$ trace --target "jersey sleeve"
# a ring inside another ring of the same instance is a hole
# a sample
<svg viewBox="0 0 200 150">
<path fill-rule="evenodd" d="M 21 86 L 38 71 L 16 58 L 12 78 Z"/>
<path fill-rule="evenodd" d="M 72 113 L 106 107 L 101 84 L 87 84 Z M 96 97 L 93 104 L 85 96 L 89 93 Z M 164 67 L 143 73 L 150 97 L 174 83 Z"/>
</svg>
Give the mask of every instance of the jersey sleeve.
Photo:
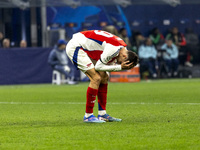
<svg viewBox="0 0 200 150">
<path fill-rule="evenodd" d="M 106 43 L 105 48 L 103 52 L 100 57 L 100 59 L 102 63 L 107 64 L 119 55 L 119 52 L 122 47 L 123 49 L 123 46 L 114 46 L 108 43 Z"/>
<path fill-rule="evenodd" d="M 121 71 L 122 70 L 121 65 L 106 65 L 99 60 L 98 60 L 95 66 L 95 70 L 100 71 L 109 71 L 107 72 L 116 71 Z"/>
</svg>

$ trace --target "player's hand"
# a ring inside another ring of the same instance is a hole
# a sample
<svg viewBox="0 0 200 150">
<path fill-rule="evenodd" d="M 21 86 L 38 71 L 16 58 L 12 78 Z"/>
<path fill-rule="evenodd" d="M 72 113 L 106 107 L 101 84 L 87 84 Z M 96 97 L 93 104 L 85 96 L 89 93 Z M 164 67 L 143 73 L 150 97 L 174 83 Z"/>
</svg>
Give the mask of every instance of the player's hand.
<svg viewBox="0 0 200 150">
<path fill-rule="evenodd" d="M 121 62 L 121 66 L 122 70 L 126 70 L 130 69 L 134 67 L 134 63 L 129 63 L 129 61 L 126 61 L 122 63 Z"/>
</svg>

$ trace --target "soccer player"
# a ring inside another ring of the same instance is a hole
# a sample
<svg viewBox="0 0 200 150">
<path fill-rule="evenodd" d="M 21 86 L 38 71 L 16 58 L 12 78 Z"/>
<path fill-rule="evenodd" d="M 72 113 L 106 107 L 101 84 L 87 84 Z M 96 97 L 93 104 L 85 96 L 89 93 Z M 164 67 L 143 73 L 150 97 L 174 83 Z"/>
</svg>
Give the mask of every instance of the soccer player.
<svg viewBox="0 0 200 150">
<path fill-rule="evenodd" d="M 88 30 L 90 31 L 85 31 L 74 34 L 72 38 L 68 43 L 66 47 L 66 52 L 69 57 L 78 70 L 79 69 L 89 77 L 90 81 L 87 91 L 86 109 L 84 118 L 84 122 L 100 123 L 108 121 L 109 122 L 115 121 L 119 122 L 122 120 L 112 117 L 107 114 L 106 110 L 107 96 L 107 89 L 109 76 L 108 76 L 107 72 L 116 71 L 127 70 L 132 68 L 137 65 L 138 61 L 138 56 L 134 52 L 126 50 L 126 44 L 123 40 L 116 36 L 110 33 L 104 31 L 98 30 Z M 97 95 L 98 99 L 98 119 L 93 114 L 93 109 Z"/>
</svg>

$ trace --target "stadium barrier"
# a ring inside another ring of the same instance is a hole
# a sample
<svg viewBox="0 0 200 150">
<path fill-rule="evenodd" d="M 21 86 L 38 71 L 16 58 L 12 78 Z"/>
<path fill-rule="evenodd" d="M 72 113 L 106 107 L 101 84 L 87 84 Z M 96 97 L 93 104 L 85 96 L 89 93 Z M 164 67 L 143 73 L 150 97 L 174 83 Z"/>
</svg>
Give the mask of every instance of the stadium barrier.
<svg viewBox="0 0 200 150">
<path fill-rule="evenodd" d="M 138 82 L 140 81 L 140 77 L 139 66 L 138 64 L 137 66 L 129 70 L 118 72 L 111 72 L 110 75 L 110 82 Z"/>
<path fill-rule="evenodd" d="M 51 83 L 52 81 L 52 74 L 53 70 L 47 62 L 49 54 L 52 49 L 53 48 L 40 48 L 34 47 L 36 48 L 10 48 L 6 49 L 0 48 L 0 85 L 19 84 L 30 84 L 47 83 Z M 73 69 L 73 66 L 71 62 L 69 62 L 70 68 L 72 68 L 74 72 L 72 72 L 77 80 L 79 80 L 80 74 L 79 70 Z"/>
</svg>

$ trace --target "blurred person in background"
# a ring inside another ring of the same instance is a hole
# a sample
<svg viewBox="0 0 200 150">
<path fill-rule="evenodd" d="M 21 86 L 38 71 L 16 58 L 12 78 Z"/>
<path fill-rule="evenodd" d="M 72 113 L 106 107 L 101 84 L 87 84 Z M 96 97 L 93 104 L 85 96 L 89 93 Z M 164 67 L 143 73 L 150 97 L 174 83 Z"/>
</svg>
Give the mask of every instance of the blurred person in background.
<svg viewBox="0 0 200 150">
<path fill-rule="evenodd" d="M 185 46 L 186 45 L 186 41 L 184 35 L 181 33 L 179 31 L 177 27 L 173 27 L 171 30 L 171 32 L 167 34 L 166 39 L 168 39 L 166 40 L 171 39 L 175 45 L 179 48 L 182 46 Z"/>
<path fill-rule="evenodd" d="M 85 31 L 89 30 L 85 27 L 81 29 L 83 30 L 81 31 Z"/>
<path fill-rule="evenodd" d="M 140 46 L 138 52 L 140 60 L 140 66 L 141 70 L 143 67 L 147 69 L 153 78 L 156 78 L 157 77 L 157 73 L 156 68 L 158 68 L 157 62 L 156 58 L 157 60 L 157 52 L 154 45 L 153 46 L 152 42 L 150 38 L 148 38 L 144 41 L 146 42 Z M 141 71 L 142 72 L 145 70 Z"/>
<path fill-rule="evenodd" d="M 103 31 L 105 31 L 115 35 L 118 36 L 119 32 L 118 34 L 118 31 L 114 25 L 107 25 L 109 26 L 105 26 L 103 29 Z"/>
<path fill-rule="evenodd" d="M 186 46 L 189 53 L 191 54 L 192 58 L 192 62 L 195 63 L 200 63 L 200 51 L 199 38 L 197 32 L 196 34 L 192 28 L 186 28 L 185 31 L 185 36 L 187 44 L 187 46 Z"/>
<path fill-rule="evenodd" d="M 144 44 L 145 38 L 140 31 L 133 31 L 132 34 L 132 42 L 131 40 L 132 45 L 132 49 L 131 50 L 137 53 L 138 53 L 139 46 L 143 44 Z"/>
<path fill-rule="evenodd" d="M 127 48 L 130 49 L 132 48 L 129 38 L 127 34 L 127 30 L 125 28 L 121 28 L 119 31 L 119 37 L 127 44 Z"/>
<path fill-rule="evenodd" d="M 181 55 L 181 57 L 179 57 L 180 61 L 186 65 L 186 66 L 191 67 L 194 65 L 190 62 L 191 60 L 191 55 L 189 51 L 187 49 L 186 44 L 186 40 L 183 34 L 179 32 L 178 28 L 177 27 L 173 27 L 170 33 L 167 34 L 166 39 L 169 40 L 167 39 L 172 39 L 173 43 L 176 45 L 179 51 L 179 55 Z"/>
<path fill-rule="evenodd" d="M 164 45 L 164 37 L 160 32 L 158 28 L 157 27 L 153 29 L 152 28 L 151 34 L 149 36 L 152 41 L 152 42 L 156 48 L 157 49 L 158 48 L 159 50 L 159 48 L 163 43 Z"/>
<path fill-rule="evenodd" d="M 26 48 L 27 46 L 27 42 L 25 40 L 21 40 L 20 43 L 20 48 Z"/>
<path fill-rule="evenodd" d="M 68 78 L 69 79 L 68 84 L 74 84 L 78 83 L 74 81 L 74 76 L 71 75 L 72 70 L 69 66 L 68 60 L 69 62 L 69 60 L 66 54 L 65 50 L 67 42 L 66 41 L 61 39 L 62 40 L 58 40 L 57 44 L 54 48 L 50 53 L 48 58 L 48 62 L 51 66 L 53 70 L 56 70 L 60 72 L 65 75 L 66 79 Z"/>
<path fill-rule="evenodd" d="M 2 45 L 3 43 L 3 48 L 10 48 L 10 39 L 6 38 L 4 39 Z"/>
<path fill-rule="evenodd" d="M 3 42 L 4 36 L 2 32 L 0 32 L 0 48 L 3 47 Z"/>
<path fill-rule="evenodd" d="M 167 42 L 160 48 L 164 51 L 163 56 L 163 58 L 166 64 L 168 77 L 171 77 L 173 75 L 175 77 L 177 76 L 178 72 L 178 67 L 179 63 L 178 54 L 179 52 L 177 46 L 174 44 L 173 43 L 172 39 L 169 39 L 165 41 Z"/>
<path fill-rule="evenodd" d="M 100 30 L 88 30 L 90 31 L 85 31 L 74 34 L 72 38 L 68 43 L 66 48 L 66 52 L 70 59 L 76 67 L 76 68 L 80 70 L 87 75 L 90 80 L 89 85 L 87 89 L 86 104 L 86 109 L 85 114 L 83 120 L 84 122 L 97 123 L 102 123 L 106 121 L 111 122 L 115 121 L 119 123 L 122 119 L 112 117 L 106 113 L 107 95 L 107 90 L 109 77 L 107 72 L 127 70 L 132 68 L 138 64 L 138 56 L 134 52 L 126 50 L 126 43 L 120 38 L 110 33 Z M 98 118 L 93 115 L 93 110 L 96 99 L 98 96 Z"/>
</svg>

